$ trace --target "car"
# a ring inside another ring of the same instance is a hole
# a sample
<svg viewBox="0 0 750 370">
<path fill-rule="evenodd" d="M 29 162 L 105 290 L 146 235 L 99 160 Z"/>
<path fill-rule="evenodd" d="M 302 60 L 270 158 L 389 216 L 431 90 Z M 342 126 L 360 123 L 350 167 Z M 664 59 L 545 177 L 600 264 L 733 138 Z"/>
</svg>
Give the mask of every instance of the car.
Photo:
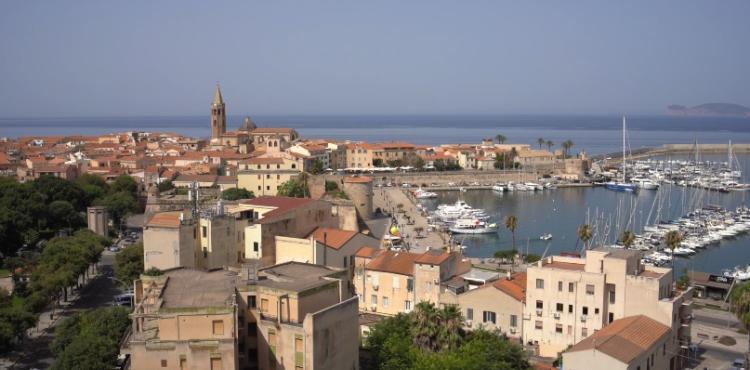
<svg viewBox="0 0 750 370">
<path fill-rule="evenodd" d="M 133 302 L 133 297 L 134 297 L 133 293 L 124 293 L 126 294 L 121 294 L 114 297 L 114 304 L 115 304 L 119 306 L 126 306 L 128 307 L 132 306 Z"/>
<path fill-rule="evenodd" d="M 114 252 L 118 252 L 120 249 L 120 247 L 116 245 L 113 245 L 109 247 L 109 251 Z"/>
<path fill-rule="evenodd" d="M 745 359 L 743 358 L 737 358 L 733 361 L 732 366 L 739 369 L 744 369 L 746 368 Z"/>
</svg>

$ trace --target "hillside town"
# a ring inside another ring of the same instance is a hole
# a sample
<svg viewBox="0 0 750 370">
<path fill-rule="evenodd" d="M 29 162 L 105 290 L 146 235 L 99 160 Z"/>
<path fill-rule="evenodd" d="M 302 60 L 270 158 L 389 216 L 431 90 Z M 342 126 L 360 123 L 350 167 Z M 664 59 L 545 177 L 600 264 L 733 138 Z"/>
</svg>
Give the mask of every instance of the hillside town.
<svg viewBox="0 0 750 370">
<path fill-rule="evenodd" d="M 462 333 L 491 331 L 524 351 L 516 368 L 552 369 L 564 362 L 566 369 L 590 369 L 593 362 L 601 369 L 684 369 L 693 355 L 691 327 L 695 285 L 678 282 L 673 269 L 644 264 L 642 251 L 594 245 L 583 254 L 532 257 L 517 250 L 498 262 L 466 257 L 457 241 L 446 230 L 434 227 L 415 200 L 424 189 L 491 186 L 499 182 L 547 181 L 572 186 L 586 177 L 591 165 L 585 153 L 571 154 L 572 142 L 553 152 L 553 143 L 541 139 L 534 144 L 508 144 L 502 135 L 473 144 L 417 145 L 406 142 L 373 143 L 302 138 L 292 127 L 260 127 L 247 116 L 236 131 L 227 131 L 227 107 L 218 84 L 210 108 L 210 139 L 189 138 L 175 133 L 132 132 L 95 136 L 37 136 L 2 140 L 0 158 L 3 174 L 25 184 L 52 177 L 67 181 L 95 177 L 110 185 L 132 180 L 134 206 L 123 212 L 109 203 L 92 202 L 86 209 L 86 226 L 95 234 L 115 241 L 104 253 L 116 259 L 132 258 L 138 268 L 128 276 L 116 271 L 120 290 L 114 302 L 129 307 L 124 335 L 118 339 L 118 367 L 136 369 L 368 369 L 379 357 L 365 346 L 370 335 L 383 336 L 378 326 L 406 315 L 443 317 L 452 313 L 463 320 Z M 93 271 L 101 262 L 94 262 L 84 270 Z"/>
</svg>

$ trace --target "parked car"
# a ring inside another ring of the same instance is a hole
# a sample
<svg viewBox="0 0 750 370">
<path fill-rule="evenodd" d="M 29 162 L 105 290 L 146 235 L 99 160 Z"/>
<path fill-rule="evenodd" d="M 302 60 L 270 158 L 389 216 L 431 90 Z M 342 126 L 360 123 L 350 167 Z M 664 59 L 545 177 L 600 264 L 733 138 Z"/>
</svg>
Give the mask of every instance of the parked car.
<svg viewBox="0 0 750 370">
<path fill-rule="evenodd" d="M 133 303 L 133 297 L 134 297 L 133 293 L 123 293 L 125 294 L 121 294 L 114 297 L 114 303 L 119 306 L 124 306 L 131 307 Z"/>
</svg>

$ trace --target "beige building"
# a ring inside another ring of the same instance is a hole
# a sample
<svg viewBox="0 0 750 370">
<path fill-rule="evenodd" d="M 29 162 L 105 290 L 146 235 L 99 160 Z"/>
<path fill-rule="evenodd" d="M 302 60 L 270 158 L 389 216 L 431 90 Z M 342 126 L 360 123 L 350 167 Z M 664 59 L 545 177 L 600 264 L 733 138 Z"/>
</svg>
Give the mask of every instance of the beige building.
<svg viewBox="0 0 750 370">
<path fill-rule="evenodd" d="M 637 315 L 619 319 L 581 341 L 563 353 L 563 361 L 566 370 L 587 370 L 592 368 L 592 364 L 596 364 L 597 368 L 612 370 L 674 370 L 683 368 L 676 365 L 674 355 L 666 351 L 670 337 L 671 328 L 643 315 Z"/>
<path fill-rule="evenodd" d="M 302 171 L 302 161 L 294 157 L 285 155 L 276 157 L 258 157 L 249 159 L 244 161 L 240 161 L 238 171 L 237 181 L 237 186 L 253 192 L 257 196 L 273 196 L 277 195 L 278 190 L 283 183 L 297 177 Z"/>
<path fill-rule="evenodd" d="M 416 303 L 423 301 L 431 302 L 437 304 L 441 302 L 442 284 L 470 270 L 470 263 L 464 260 L 459 253 L 449 253 L 437 250 L 430 250 L 421 254 L 406 252 L 397 252 L 367 247 L 362 247 L 355 257 L 355 270 L 354 283 L 362 311 L 368 311 L 381 314 L 394 315 L 403 312 L 410 312 Z"/>
<path fill-rule="evenodd" d="M 276 151 L 284 150 L 290 146 L 292 142 L 299 138 L 297 131 L 291 128 L 282 128 L 260 127 L 250 131 L 250 136 L 255 144 L 263 144 L 270 149 L 271 148 L 276 148 Z"/>
<path fill-rule="evenodd" d="M 241 299 L 240 310 L 244 316 L 243 321 L 247 323 L 247 330 L 243 325 L 239 332 L 249 333 L 239 349 L 248 364 L 257 363 L 257 368 L 262 370 L 271 369 L 328 369 L 355 370 L 359 368 L 358 313 L 357 300 L 354 296 L 348 270 L 295 262 L 289 262 L 259 270 L 255 279 L 239 288 Z"/>
<path fill-rule="evenodd" d="M 240 368 L 237 353 L 237 297 L 235 289 L 236 276 L 223 271 L 206 272 L 188 269 L 176 269 L 156 277 L 143 276 L 135 283 L 135 308 L 131 314 L 132 326 L 121 346 L 121 353 L 130 355 L 131 369 L 136 370 L 164 369 L 169 370 L 234 370 Z"/>
<path fill-rule="evenodd" d="M 373 167 L 373 160 L 371 146 L 370 144 L 361 142 L 357 143 L 347 143 L 345 151 L 346 154 L 345 159 L 346 159 L 344 168 L 368 168 Z"/>
<path fill-rule="evenodd" d="M 178 211 L 156 213 L 144 225 L 143 239 L 144 251 L 144 269 L 156 268 L 161 270 L 165 270 L 180 267 L 186 267 L 191 268 L 196 267 L 196 254 L 200 247 L 195 220 L 191 219 L 189 213 Z"/>
<path fill-rule="evenodd" d="M 108 232 L 109 215 L 106 207 L 100 206 L 93 206 L 87 208 L 87 219 L 88 229 L 99 235 L 103 236 L 107 236 Z"/>
<path fill-rule="evenodd" d="M 537 344 L 541 356 L 555 357 L 569 346 L 577 343 L 616 320 L 628 316 L 645 315 L 672 329 L 666 350 L 679 362 L 680 354 L 690 342 L 690 319 L 692 290 L 680 291 L 675 289 L 671 269 L 647 266 L 640 262 L 641 253 L 633 250 L 599 248 L 587 251 L 585 258 L 552 256 L 541 261 L 527 269 L 526 303 L 524 317 L 529 322 L 524 324 L 523 341 Z"/>
<path fill-rule="evenodd" d="M 332 206 L 328 202 L 306 198 L 272 197 L 266 196 L 243 201 L 227 210 L 231 213 L 244 213 L 252 217 L 253 222 L 245 226 L 243 253 L 243 258 L 261 260 L 263 266 L 270 266 L 276 263 L 276 236 L 283 236 L 293 238 L 303 238 L 307 236 L 319 227 L 337 227 L 338 219 L 332 212 Z"/>
<path fill-rule="evenodd" d="M 475 289 L 469 290 L 457 295 L 456 302 L 460 308 L 466 321 L 466 326 L 471 329 L 483 328 L 489 330 L 498 330 L 509 337 L 516 338 L 522 338 L 524 322 L 523 318 L 526 286 L 526 273 L 518 273 L 508 278 L 502 278 Z"/>
<path fill-rule="evenodd" d="M 365 246 L 376 247 L 380 244 L 378 239 L 353 231 L 343 230 L 335 228 L 321 227 L 316 229 L 305 238 L 295 238 L 280 236 L 276 236 L 276 264 L 292 261 L 316 264 L 339 268 L 344 268 L 353 271 L 354 259 L 358 250 Z"/>
</svg>

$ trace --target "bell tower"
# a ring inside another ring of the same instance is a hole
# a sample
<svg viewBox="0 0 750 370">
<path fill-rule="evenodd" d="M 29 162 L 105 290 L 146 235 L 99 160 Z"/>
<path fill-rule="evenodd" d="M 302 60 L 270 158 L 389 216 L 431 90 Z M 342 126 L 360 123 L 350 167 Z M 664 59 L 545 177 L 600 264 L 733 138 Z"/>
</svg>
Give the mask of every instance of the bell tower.
<svg viewBox="0 0 750 370">
<path fill-rule="evenodd" d="M 225 104 L 223 101 L 221 93 L 219 84 L 217 84 L 213 101 L 211 105 L 211 140 L 220 139 L 220 136 L 226 132 L 226 117 Z"/>
</svg>

